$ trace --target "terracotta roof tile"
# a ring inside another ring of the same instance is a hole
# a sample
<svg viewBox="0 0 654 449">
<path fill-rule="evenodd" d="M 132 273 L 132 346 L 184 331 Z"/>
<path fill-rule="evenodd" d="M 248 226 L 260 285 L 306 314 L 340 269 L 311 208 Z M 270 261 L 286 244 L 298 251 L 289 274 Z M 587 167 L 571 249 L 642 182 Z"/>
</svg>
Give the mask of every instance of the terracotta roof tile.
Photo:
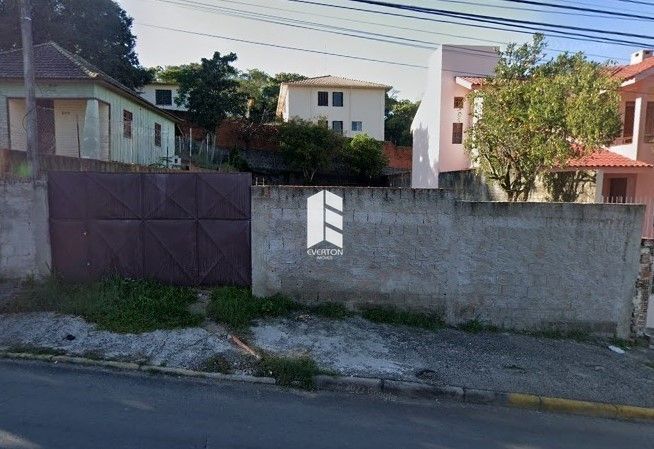
<svg viewBox="0 0 654 449">
<path fill-rule="evenodd" d="M 375 83 L 328 75 L 291 82 L 283 83 L 292 86 L 300 86 L 323 87 L 347 87 L 364 88 L 391 89 L 391 86 Z"/>
<path fill-rule="evenodd" d="M 654 57 L 650 57 L 637 64 L 615 66 L 610 68 L 611 72 L 611 76 L 615 77 L 623 81 L 634 77 L 646 71 L 654 68 Z"/>
<path fill-rule="evenodd" d="M 652 168 L 654 166 L 648 163 L 632 159 L 606 149 L 602 149 L 585 156 L 570 160 L 565 166 L 567 168 L 614 168 Z"/>
</svg>

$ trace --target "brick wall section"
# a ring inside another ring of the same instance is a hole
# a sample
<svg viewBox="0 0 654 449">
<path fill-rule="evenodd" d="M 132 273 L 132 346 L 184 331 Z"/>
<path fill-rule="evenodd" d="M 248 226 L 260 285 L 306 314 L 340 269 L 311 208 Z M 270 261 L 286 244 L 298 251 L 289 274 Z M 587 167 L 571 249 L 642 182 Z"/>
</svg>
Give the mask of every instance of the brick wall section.
<svg viewBox="0 0 654 449">
<path fill-rule="evenodd" d="M 632 335 L 639 337 L 643 336 L 646 328 L 649 298 L 652 291 L 652 266 L 654 262 L 654 239 L 642 239 L 640 254 L 639 276 L 636 282 L 636 292 L 633 302 L 633 310 L 631 326 L 632 326 Z"/>
<path fill-rule="evenodd" d="M 626 338 L 630 333 L 635 281 L 639 270 L 641 205 L 464 202 L 455 200 L 452 194 L 441 190 L 420 190 L 393 188 L 330 188 L 332 192 L 344 198 L 344 255 L 330 260 L 317 260 L 306 253 L 306 199 L 321 188 L 269 186 L 253 187 L 252 230 L 253 291 L 256 295 L 287 294 L 306 302 L 337 301 L 354 308 L 368 304 L 390 305 L 413 310 L 439 312 L 450 325 L 476 319 L 495 325 L 516 329 L 582 329 L 596 333 L 613 334 Z"/>
<path fill-rule="evenodd" d="M 20 279 L 28 276 L 41 277 L 48 274 L 51 264 L 49 237 L 47 191 L 47 184 L 45 180 L 39 180 L 34 182 L 30 180 L 0 180 L 0 278 L 11 279 Z"/>
<path fill-rule="evenodd" d="M 401 146 L 397 146 L 391 142 L 386 141 L 383 148 L 384 152 L 388 158 L 389 161 L 388 166 L 392 168 L 407 170 L 411 170 L 412 166 L 412 147 Z"/>
</svg>

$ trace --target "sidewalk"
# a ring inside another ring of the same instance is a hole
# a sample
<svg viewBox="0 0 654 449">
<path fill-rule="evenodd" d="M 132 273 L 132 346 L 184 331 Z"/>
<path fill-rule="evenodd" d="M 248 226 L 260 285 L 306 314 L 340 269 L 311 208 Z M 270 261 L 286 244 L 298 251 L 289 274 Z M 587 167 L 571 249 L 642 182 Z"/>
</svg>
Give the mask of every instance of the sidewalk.
<svg viewBox="0 0 654 449">
<path fill-rule="evenodd" d="M 573 399 L 617 403 L 648 407 L 654 407 L 654 351 L 638 348 L 627 350 L 626 354 L 616 354 L 603 345 L 504 333 L 470 333 L 446 328 L 436 331 L 427 331 L 406 327 L 372 323 L 360 317 L 336 320 L 301 314 L 296 314 L 286 318 L 259 321 L 251 330 L 250 346 L 267 353 L 290 356 L 307 355 L 316 361 L 320 369 L 337 374 L 423 382 L 435 385 L 449 385 L 498 391 L 507 391 Z M 162 330 L 140 334 L 121 334 L 99 330 L 80 318 L 49 313 L 27 313 L 0 315 L 0 348 L 28 347 L 45 348 L 70 355 L 128 361 L 170 367 L 201 369 L 208 359 L 219 357 L 228 362 L 234 373 L 252 374 L 252 357 L 231 343 L 225 330 L 215 324 L 208 329 L 198 328 Z"/>
</svg>

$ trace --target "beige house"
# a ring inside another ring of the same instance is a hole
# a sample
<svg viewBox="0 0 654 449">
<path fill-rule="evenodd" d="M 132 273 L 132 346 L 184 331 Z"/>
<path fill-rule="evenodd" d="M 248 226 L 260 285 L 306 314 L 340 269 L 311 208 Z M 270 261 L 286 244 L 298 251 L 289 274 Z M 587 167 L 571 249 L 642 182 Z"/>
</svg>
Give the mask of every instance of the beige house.
<svg viewBox="0 0 654 449">
<path fill-rule="evenodd" d="M 160 163 L 174 155 L 176 117 L 160 109 L 86 61 L 62 48 L 54 42 L 34 46 L 34 61 L 36 82 L 38 137 L 39 152 L 64 156 L 115 161 L 138 164 Z M 0 148 L 22 151 L 26 150 L 26 133 L 24 123 L 26 114 L 23 78 L 22 50 L 14 50 L 0 53 Z"/>
<path fill-rule="evenodd" d="M 348 137 L 364 133 L 380 141 L 384 140 L 385 93 L 392 88 L 386 85 L 349 79 L 328 75 L 294 82 L 281 83 L 276 115 L 285 121 L 295 118 L 313 121 L 325 118 L 330 128 Z"/>
<path fill-rule="evenodd" d="M 142 86 L 139 90 L 139 95 L 151 103 L 162 109 L 170 111 L 186 111 L 189 109 L 184 105 L 177 105 L 176 100 L 178 97 L 179 85 L 175 83 L 163 82 L 158 81 Z"/>
</svg>

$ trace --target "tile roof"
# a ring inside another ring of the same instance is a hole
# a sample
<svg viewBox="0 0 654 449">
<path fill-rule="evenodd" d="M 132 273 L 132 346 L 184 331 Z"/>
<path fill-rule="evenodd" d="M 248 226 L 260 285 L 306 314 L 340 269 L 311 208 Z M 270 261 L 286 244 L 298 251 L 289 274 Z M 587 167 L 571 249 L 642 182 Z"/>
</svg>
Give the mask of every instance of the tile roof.
<svg viewBox="0 0 654 449">
<path fill-rule="evenodd" d="M 647 168 L 652 168 L 654 166 L 648 163 L 632 159 L 606 149 L 602 149 L 585 156 L 570 160 L 565 166 L 567 168 Z"/>
<path fill-rule="evenodd" d="M 134 100 L 174 120 L 178 120 L 144 99 L 136 92 L 105 73 L 84 59 L 66 50 L 54 42 L 48 42 L 42 44 L 34 45 L 34 70 L 36 79 L 59 80 L 78 80 L 101 81 L 117 89 Z M 23 62 L 22 49 L 0 52 L 0 79 L 23 79 Z"/>
<path fill-rule="evenodd" d="M 391 86 L 375 83 L 328 75 L 318 77 L 310 78 L 303 80 L 284 83 L 290 86 L 300 86 L 323 87 L 344 87 L 367 88 L 384 89 L 388 90 L 392 88 Z"/>
<path fill-rule="evenodd" d="M 646 71 L 654 68 L 654 57 L 650 57 L 637 64 L 615 66 L 610 68 L 611 77 L 612 76 L 619 79 L 623 81 L 630 79 Z"/>
<path fill-rule="evenodd" d="M 479 85 L 483 84 L 486 80 L 488 78 L 484 77 L 478 77 L 462 76 L 461 78 L 473 85 Z"/>
</svg>

